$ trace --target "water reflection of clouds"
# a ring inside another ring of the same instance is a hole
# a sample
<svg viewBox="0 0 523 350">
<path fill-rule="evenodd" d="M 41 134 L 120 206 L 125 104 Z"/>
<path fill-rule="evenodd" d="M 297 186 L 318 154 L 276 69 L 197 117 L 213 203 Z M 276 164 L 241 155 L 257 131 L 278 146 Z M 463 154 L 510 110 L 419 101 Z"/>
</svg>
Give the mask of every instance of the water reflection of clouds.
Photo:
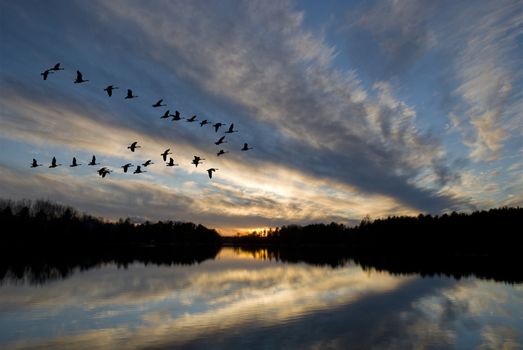
<svg viewBox="0 0 523 350">
<path fill-rule="evenodd" d="M 474 280 L 456 281 L 444 278 L 423 279 L 392 276 L 388 274 L 370 274 L 354 266 L 336 269 L 298 264 L 284 264 L 267 261 L 238 259 L 221 255 L 219 259 L 198 265 L 164 267 L 132 265 L 128 270 L 120 270 L 110 266 L 76 275 L 69 279 L 40 287 L 37 294 L 31 286 L 5 286 L 0 289 L 0 321 L 4 335 L 0 339 L 0 343 L 15 339 L 4 334 L 9 328 L 4 317 L 7 305 L 17 305 L 19 312 L 15 316 L 18 327 L 30 324 L 27 318 L 38 309 L 41 316 L 39 333 L 25 335 L 41 339 L 9 344 L 14 348 L 20 347 L 81 348 L 168 348 L 182 346 L 193 348 L 348 348 L 411 348 L 428 346 L 457 347 L 482 346 L 487 349 L 497 344 L 522 344 L 516 321 L 522 317 L 521 288 Z M 58 330 L 55 325 L 61 321 L 74 319 L 78 324 L 63 326 Z M 498 328 L 505 333 L 495 333 Z"/>
</svg>

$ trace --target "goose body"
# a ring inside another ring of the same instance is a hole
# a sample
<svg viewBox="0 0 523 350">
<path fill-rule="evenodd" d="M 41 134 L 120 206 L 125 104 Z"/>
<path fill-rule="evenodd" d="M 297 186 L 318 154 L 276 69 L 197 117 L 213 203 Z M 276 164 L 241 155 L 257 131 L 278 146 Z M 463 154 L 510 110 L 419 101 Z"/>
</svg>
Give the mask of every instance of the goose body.
<svg viewBox="0 0 523 350">
<path fill-rule="evenodd" d="M 77 161 L 75 157 L 73 157 L 72 161 L 72 165 L 71 163 L 70 167 L 74 167 L 82 165 L 82 164 L 77 163 Z"/>
<path fill-rule="evenodd" d="M 220 170 L 216 168 L 211 168 L 207 169 L 207 170 L 209 178 L 213 178 L 212 177 L 213 172 L 218 171 L 216 170 Z"/>
<path fill-rule="evenodd" d="M 91 162 L 90 162 L 87 164 L 91 166 L 98 165 L 101 163 L 96 163 L 96 158 L 94 154 L 92 157 L 92 158 Z"/>
<path fill-rule="evenodd" d="M 38 164 L 36 159 L 33 158 L 31 165 L 31 168 L 35 168 L 39 166 L 42 166 L 42 164 Z"/>
<path fill-rule="evenodd" d="M 244 145 L 242 149 L 240 150 L 243 151 L 247 151 L 253 149 L 252 147 L 249 147 L 247 143 L 244 143 Z"/>
<path fill-rule="evenodd" d="M 219 145 L 225 143 L 227 143 L 227 141 L 224 141 L 225 137 L 226 136 L 221 136 L 223 137 L 219 137 L 221 138 L 215 142 L 215 145 Z"/>
<path fill-rule="evenodd" d="M 174 115 L 169 115 L 172 117 L 172 121 L 178 121 L 182 119 L 184 119 L 184 118 L 180 116 L 180 112 L 176 110 Z"/>
<path fill-rule="evenodd" d="M 166 104 L 162 104 L 163 100 L 164 99 L 161 99 L 159 100 L 154 104 L 151 106 L 156 108 L 157 107 L 166 106 Z"/>
<path fill-rule="evenodd" d="M 112 93 L 114 89 L 118 89 L 119 88 L 113 85 L 109 85 L 103 90 L 106 91 L 109 97 L 113 96 L 112 95 Z"/>
<path fill-rule="evenodd" d="M 136 174 L 143 173 L 147 171 L 143 171 L 142 172 L 141 167 L 139 164 L 136 169 L 133 173 Z"/>
<path fill-rule="evenodd" d="M 57 164 L 56 158 L 54 156 L 51 163 L 52 164 L 48 167 L 51 168 L 55 168 L 62 165 L 63 164 Z"/>
<path fill-rule="evenodd" d="M 130 163 L 128 163 L 122 166 L 122 167 L 124 171 L 124 173 L 127 173 L 128 169 L 134 165 Z"/>
<path fill-rule="evenodd" d="M 162 154 L 160 154 L 163 158 L 164 161 L 168 160 L 167 159 L 167 155 L 169 154 L 173 154 L 170 151 L 170 149 L 166 149 Z"/>
<path fill-rule="evenodd" d="M 90 80 L 87 80 L 83 79 L 83 77 L 82 73 L 78 70 L 77 69 L 77 74 L 76 78 L 74 82 L 76 84 L 85 83 L 83 82 L 87 82 Z"/>
<path fill-rule="evenodd" d="M 178 166 L 179 164 L 174 163 L 174 159 L 171 157 L 170 156 L 170 161 L 166 163 L 166 166 L 170 166 L 170 167 L 174 166 Z"/>
<path fill-rule="evenodd" d="M 136 98 L 139 96 L 133 95 L 133 91 L 131 89 L 127 89 L 127 94 L 125 98 L 126 99 L 131 99 Z"/>
<path fill-rule="evenodd" d="M 137 145 L 137 141 L 136 141 L 134 142 L 129 146 L 127 148 L 131 150 L 131 152 L 134 152 L 136 148 L 140 148 L 142 147 Z"/>
<path fill-rule="evenodd" d="M 231 133 L 238 132 L 237 130 L 233 130 L 234 128 L 234 124 L 231 124 L 227 132 L 226 130 L 226 133 Z"/>
</svg>

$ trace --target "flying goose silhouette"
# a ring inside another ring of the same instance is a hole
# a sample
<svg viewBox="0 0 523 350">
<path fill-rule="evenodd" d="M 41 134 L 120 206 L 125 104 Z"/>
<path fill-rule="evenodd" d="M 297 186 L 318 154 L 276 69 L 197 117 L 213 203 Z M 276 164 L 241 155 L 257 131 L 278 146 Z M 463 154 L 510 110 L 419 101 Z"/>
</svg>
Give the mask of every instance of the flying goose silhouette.
<svg viewBox="0 0 523 350">
<path fill-rule="evenodd" d="M 133 166 L 133 164 L 129 163 L 126 164 L 120 167 L 122 167 L 124 171 L 124 173 L 127 173 L 128 169 L 128 168 Z"/>
<path fill-rule="evenodd" d="M 54 71 L 58 71 L 63 70 L 65 69 L 60 67 L 60 63 L 58 63 L 56 64 L 51 68 L 48 70 Z"/>
<path fill-rule="evenodd" d="M 197 120 L 196 118 L 198 117 L 195 115 L 194 115 L 190 118 L 185 120 L 188 122 L 193 122 Z"/>
<path fill-rule="evenodd" d="M 107 171 L 109 170 L 105 167 L 103 167 L 99 169 L 98 168 L 97 172 L 101 177 L 102 175 L 102 173 L 106 171 Z"/>
<path fill-rule="evenodd" d="M 162 104 L 163 100 L 164 99 L 161 99 L 159 100 L 154 104 L 151 106 L 153 107 L 157 108 L 155 107 L 167 106 L 166 104 Z"/>
<path fill-rule="evenodd" d="M 137 141 L 136 141 L 134 142 L 129 146 L 127 148 L 131 150 L 131 152 L 134 152 L 136 148 L 140 148 L 142 147 L 137 145 Z"/>
<path fill-rule="evenodd" d="M 142 166 L 146 167 L 152 164 L 155 164 L 151 161 L 153 160 L 148 160 L 142 164 Z"/>
<path fill-rule="evenodd" d="M 134 172 L 133 173 L 135 174 L 144 173 L 147 171 L 143 171 L 142 172 L 141 167 L 139 164 Z"/>
<path fill-rule="evenodd" d="M 74 82 L 76 84 L 87 82 L 90 80 L 84 80 L 83 77 L 82 73 L 78 70 L 77 69 L 77 74 L 76 78 Z"/>
<path fill-rule="evenodd" d="M 113 96 L 112 95 L 112 91 L 115 89 L 117 89 L 119 88 L 113 85 L 109 85 L 103 90 L 106 91 L 109 97 Z"/>
<path fill-rule="evenodd" d="M 36 160 L 36 159 L 33 158 L 31 165 L 31 168 L 36 168 L 34 167 L 42 166 L 42 164 L 38 164 Z"/>
<path fill-rule="evenodd" d="M 172 117 L 172 121 L 178 121 L 182 119 L 184 119 L 184 118 L 180 116 L 180 112 L 177 110 L 176 110 L 174 115 L 169 115 Z"/>
<path fill-rule="evenodd" d="M 43 72 L 39 74 L 43 76 L 43 80 L 47 80 L 48 76 L 51 73 L 55 73 L 53 72 L 48 69 Z"/>
<path fill-rule="evenodd" d="M 215 142 L 215 145 L 219 145 L 223 143 L 227 143 L 227 141 L 224 141 L 225 136 L 221 136 L 219 140 Z"/>
<path fill-rule="evenodd" d="M 139 96 L 133 95 L 133 93 L 131 89 L 127 89 L 127 94 L 125 98 L 125 99 L 129 99 L 136 98 Z"/>
<path fill-rule="evenodd" d="M 215 132 L 218 132 L 218 129 L 222 126 L 227 125 L 219 122 L 217 123 L 216 123 L 212 126 L 215 128 Z"/>
<path fill-rule="evenodd" d="M 227 133 L 231 133 L 238 132 L 237 130 L 233 130 L 234 128 L 234 124 L 232 123 L 229 128 L 228 131 L 224 132 Z"/>
<path fill-rule="evenodd" d="M 193 164 L 197 167 L 199 163 L 200 165 L 201 161 L 201 160 L 205 160 L 205 159 L 198 156 L 194 156 L 194 160 L 193 158 L 192 163 Z"/>
<path fill-rule="evenodd" d="M 220 169 L 214 168 L 211 168 L 207 169 L 207 170 L 209 178 L 212 178 L 212 173 Z"/>
<path fill-rule="evenodd" d="M 103 178 L 106 178 L 104 177 L 112 172 L 112 171 L 105 167 L 103 167 L 97 171 L 99 175 Z"/>
<path fill-rule="evenodd" d="M 222 148 L 217 154 L 217 156 L 220 156 L 224 154 L 229 153 L 228 151 L 224 151 Z"/>
<path fill-rule="evenodd" d="M 82 165 L 82 164 L 77 163 L 77 161 L 75 157 L 73 157 L 72 164 L 71 163 L 70 167 L 74 167 Z"/>
<path fill-rule="evenodd" d="M 244 143 L 244 145 L 242 149 L 240 150 L 243 151 L 247 151 L 254 148 L 251 147 L 248 147 L 248 144 L 246 143 Z"/>
<path fill-rule="evenodd" d="M 170 149 L 166 149 L 162 154 L 160 154 L 163 158 L 164 161 L 166 161 L 168 153 L 169 154 L 173 154 L 171 153 L 170 153 Z"/>
<path fill-rule="evenodd" d="M 175 160 L 171 157 L 170 156 L 170 161 L 166 163 L 166 166 L 177 166 L 180 164 L 175 164 L 174 161 Z"/>
<path fill-rule="evenodd" d="M 54 157 L 53 157 L 51 165 L 50 164 L 49 168 L 57 168 L 55 167 L 60 166 L 63 164 L 57 164 L 56 158 Z"/>
<path fill-rule="evenodd" d="M 160 119 L 164 119 L 169 118 L 170 114 L 169 115 L 170 111 L 171 110 L 167 110 L 160 118 Z"/>
<path fill-rule="evenodd" d="M 210 123 L 207 119 L 204 120 L 200 122 L 200 127 L 202 127 L 207 124 L 211 124 Z"/>
<path fill-rule="evenodd" d="M 96 158 L 94 154 L 92 157 L 92 159 L 90 163 L 87 164 L 91 166 L 98 165 L 101 163 L 96 163 Z"/>
</svg>

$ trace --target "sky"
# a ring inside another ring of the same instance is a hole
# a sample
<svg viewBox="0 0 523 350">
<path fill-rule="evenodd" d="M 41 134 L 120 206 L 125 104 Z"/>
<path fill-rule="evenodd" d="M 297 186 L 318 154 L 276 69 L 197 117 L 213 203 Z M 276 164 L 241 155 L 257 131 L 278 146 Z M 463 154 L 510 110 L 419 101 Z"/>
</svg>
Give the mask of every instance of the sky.
<svg viewBox="0 0 523 350">
<path fill-rule="evenodd" d="M 0 0 L 0 197 L 12 199 L 50 199 L 109 220 L 128 217 L 136 221 L 176 220 L 198 222 L 226 234 L 293 223 L 332 222 L 355 224 L 368 214 L 372 218 L 400 215 L 434 214 L 523 205 L 523 4 L 518 0 L 489 0 L 271 1 L 14 1 Z M 159 118 L 167 111 L 228 124 L 216 133 L 211 126 Z M 121 166 L 129 162 L 137 165 L 151 158 L 154 163 L 141 174 L 123 173 Z M 159 154 L 170 147 L 178 167 L 166 167 Z M 63 69 L 43 80 L 40 73 L 60 62 Z M 226 144 L 213 144 L 233 122 L 236 133 L 225 135 Z M 114 171 L 103 179 L 95 171 L 103 165 Z M 111 84 L 119 87 L 110 98 L 102 89 Z M 89 82 L 73 84 L 78 69 Z M 190 163 L 195 154 L 205 159 L 197 168 Z M 142 146 L 133 153 L 126 148 L 135 140 Z M 54 155 L 63 166 L 48 168 Z M 94 154 L 101 166 L 86 166 Z M 83 166 L 68 167 L 74 156 Z M 123 99 L 130 88 L 138 98 Z M 43 166 L 30 169 L 33 157 Z M 167 107 L 151 107 L 161 98 Z M 210 180 L 206 168 L 218 168 Z M 239 151 L 246 142 L 253 150 Z M 217 158 L 220 148 L 230 152 Z"/>
</svg>

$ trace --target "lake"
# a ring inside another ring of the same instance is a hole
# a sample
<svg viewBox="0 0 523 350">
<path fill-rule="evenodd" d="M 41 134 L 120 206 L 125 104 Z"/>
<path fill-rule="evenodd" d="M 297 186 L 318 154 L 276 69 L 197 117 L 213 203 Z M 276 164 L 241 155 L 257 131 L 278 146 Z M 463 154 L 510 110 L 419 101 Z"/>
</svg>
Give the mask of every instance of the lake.
<svg viewBox="0 0 523 350">
<path fill-rule="evenodd" d="M 213 258 L 191 264 L 161 264 L 133 262 L 128 264 L 102 263 L 82 269 L 76 267 L 64 274 L 49 274 L 47 279 L 24 277 L 5 277 L 0 286 L 0 349 L 169 349 L 173 348 L 200 349 L 521 349 L 523 345 L 523 284 L 513 284 L 469 277 L 458 279 L 442 276 L 422 277 L 416 274 L 396 275 L 367 268 L 348 262 L 339 266 L 285 262 L 273 259 L 263 249 L 247 251 L 225 247 Z"/>
</svg>

